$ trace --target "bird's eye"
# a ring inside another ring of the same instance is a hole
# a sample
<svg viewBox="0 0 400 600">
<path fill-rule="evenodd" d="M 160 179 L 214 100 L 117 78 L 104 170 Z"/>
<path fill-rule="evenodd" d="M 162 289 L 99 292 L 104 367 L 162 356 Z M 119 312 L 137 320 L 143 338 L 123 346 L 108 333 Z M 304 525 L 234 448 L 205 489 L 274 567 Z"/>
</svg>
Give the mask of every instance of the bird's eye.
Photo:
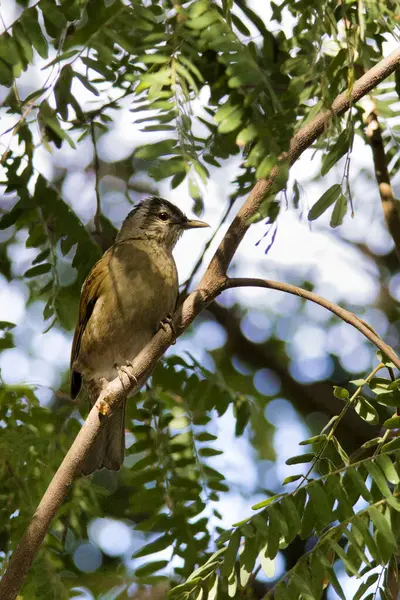
<svg viewBox="0 0 400 600">
<path fill-rule="evenodd" d="M 160 212 L 158 215 L 159 219 L 163 221 L 167 221 L 169 217 L 168 213 L 166 212 Z"/>
</svg>

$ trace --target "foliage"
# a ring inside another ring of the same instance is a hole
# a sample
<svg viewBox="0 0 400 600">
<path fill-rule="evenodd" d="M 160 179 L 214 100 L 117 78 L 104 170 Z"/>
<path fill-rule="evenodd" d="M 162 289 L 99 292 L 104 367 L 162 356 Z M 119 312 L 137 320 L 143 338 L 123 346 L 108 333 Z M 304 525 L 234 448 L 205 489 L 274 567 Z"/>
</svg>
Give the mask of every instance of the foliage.
<svg viewBox="0 0 400 600">
<path fill-rule="evenodd" d="M 89 270 L 113 238 L 115 226 L 103 211 L 110 171 L 129 202 L 153 186 L 139 182 L 144 171 L 157 183 L 167 179 L 172 189 L 187 184 L 196 214 L 204 210 L 206 182 L 234 156 L 237 166 L 233 180 L 227 183 L 226 212 L 280 161 L 280 175 L 269 197 L 265 198 L 254 220 L 278 223 L 288 189 L 289 166 L 284 158 L 294 133 L 344 90 L 351 90 L 356 78 L 381 59 L 384 40 L 399 28 L 400 8 L 397 2 L 373 0 L 271 2 L 272 20 L 267 24 L 245 0 L 144 1 L 42 0 L 30 6 L 21 0 L 19 17 L 0 35 L 1 114 L 11 126 L 1 134 L 2 191 L 0 225 L 4 243 L 0 255 L 3 280 L 23 282 L 28 289 L 27 308 L 40 302 L 46 327 L 66 331 L 73 327 L 80 288 Z M 127 427 L 134 439 L 127 452 L 126 466 L 117 477 L 105 472 L 75 483 L 44 544 L 25 589 L 26 598 L 68 597 L 74 587 L 85 586 L 98 597 L 127 597 L 132 580 L 140 586 L 166 584 L 171 598 L 202 600 L 250 595 L 260 566 L 271 580 L 277 552 L 288 552 L 298 538 L 312 542 L 266 597 L 319 599 L 330 584 L 341 599 L 345 597 L 334 567 L 340 562 L 351 577 L 360 578 L 359 599 L 375 584 L 381 586 L 381 598 L 390 598 L 388 581 L 397 568 L 399 516 L 399 464 L 397 431 L 400 382 L 384 359 L 367 378 L 355 381 L 356 392 L 335 386 L 334 397 L 345 402 L 342 409 L 319 434 L 304 442 L 312 450 L 289 459 L 288 464 L 310 464 L 307 474 L 293 474 L 284 484 L 299 486 L 288 493 L 268 494 L 260 483 L 257 491 L 270 496 L 255 507 L 256 513 L 225 531 L 218 501 L 235 488 L 212 460 L 222 454 L 213 427 L 216 417 L 234 414 L 236 436 L 251 442 L 257 460 L 273 459 L 274 453 L 265 407 L 276 394 L 261 395 L 254 382 L 255 364 L 249 370 L 233 368 L 239 351 L 228 344 L 210 353 L 215 369 L 207 369 L 193 358 L 172 355 L 156 367 L 149 388 L 129 404 Z M 82 423 L 81 408 L 68 400 L 66 377 L 46 408 L 36 386 L 2 384 L 0 390 L 0 562 L 3 570 L 50 479 Z M 342 119 L 337 119 L 313 146 L 321 162 L 320 176 L 327 177 L 326 190 L 307 213 L 312 222 L 331 210 L 330 226 L 339 227 L 353 209 L 351 170 L 354 141 L 367 143 L 364 120 L 367 110 L 360 102 Z M 109 557 L 102 567 L 103 580 L 81 572 L 74 562 L 74 552 L 87 537 L 87 522 L 104 514 L 125 522 L 143 537 L 143 546 L 133 554 L 133 570 L 128 570 L 120 557 Z M 50 175 L 41 162 L 41 152 L 79 151 L 86 143 L 93 155 L 87 168 L 95 171 L 96 204 L 92 211 L 94 227 L 64 195 L 69 168 L 58 165 Z M 399 110 L 400 85 L 398 72 L 376 88 L 373 102 L 381 123 L 390 175 L 397 176 L 400 167 Z M 126 161 L 115 161 L 111 167 L 99 159 L 97 147 L 126 110 L 140 131 L 152 136 L 150 142 L 136 146 Z M 342 444 L 338 427 L 352 410 L 370 427 L 381 424 L 384 431 L 363 445 L 361 458 L 351 456 L 351 441 Z M 270 347 L 270 358 L 279 356 L 281 372 L 287 374 L 289 352 L 277 335 Z M 21 240 L 30 252 L 28 268 L 19 273 L 11 250 Z M 15 348 L 13 323 L 1 322 L 0 351 Z M 286 395 L 299 408 L 299 386 L 288 376 Z M 293 208 L 303 207 L 298 182 L 293 183 Z M 24 78 L 40 72 L 34 84 L 24 85 Z M 375 375 L 386 368 L 390 378 Z M 377 566 L 386 572 L 378 582 Z"/>
</svg>

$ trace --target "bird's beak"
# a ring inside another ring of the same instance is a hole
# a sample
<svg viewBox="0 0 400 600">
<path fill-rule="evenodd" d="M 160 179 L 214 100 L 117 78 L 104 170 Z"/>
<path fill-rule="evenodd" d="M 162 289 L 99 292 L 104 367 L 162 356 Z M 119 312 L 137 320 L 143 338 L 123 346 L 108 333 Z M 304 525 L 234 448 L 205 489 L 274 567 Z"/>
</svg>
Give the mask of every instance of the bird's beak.
<svg viewBox="0 0 400 600">
<path fill-rule="evenodd" d="M 183 223 L 182 226 L 185 229 L 199 228 L 210 227 L 210 225 L 203 221 L 194 219 L 192 220 L 189 219 Z"/>
</svg>

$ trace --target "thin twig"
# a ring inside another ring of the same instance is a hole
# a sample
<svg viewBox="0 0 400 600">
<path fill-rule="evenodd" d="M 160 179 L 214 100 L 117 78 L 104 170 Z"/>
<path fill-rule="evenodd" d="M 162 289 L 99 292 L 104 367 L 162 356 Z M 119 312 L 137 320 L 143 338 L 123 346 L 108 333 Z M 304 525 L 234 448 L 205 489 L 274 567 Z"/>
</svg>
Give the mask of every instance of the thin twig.
<svg viewBox="0 0 400 600">
<path fill-rule="evenodd" d="M 223 226 L 227 219 L 234 203 L 235 202 L 231 200 L 228 206 L 221 219 L 219 224 L 214 232 L 206 244 L 202 253 L 194 267 L 189 277 L 183 285 L 183 288 L 181 293 L 183 297 L 187 294 L 190 287 L 197 273 L 203 262 L 204 256 L 218 234 L 222 226 Z"/>
<path fill-rule="evenodd" d="M 127 370 L 108 384 L 99 396 L 61 465 L 54 476 L 10 561 L 6 572 L 0 583 L 0 600 L 15 600 L 54 516 L 63 502 L 79 468 L 89 451 L 107 418 L 99 419 L 99 412 L 104 414 L 104 407 L 108 407 L 107 416 L 125 398 L 128 391 L 135 391 L 144 383 L 151 373 L 156 362 L 174 341 L 177 335 L 181 335 L 200 312 L 204 310 L 225 288 L 227 269 L 238 247 L 250 225 L 249 220 L 257 211 L 262 201 L 273 185 L 279 172 L 279 162 L 267 179 L 258 181 L 234 219 L 208 266 L 197 290 L 190 294 L 177 309 L 173 318 L 176 336 L 169 327 L 165 332 L 161 329 L 138 355 Z M 287 156 L 280 158 L 292 164 L 324 131 L 326 127 L 334 116 L 342 115 L 350 106 L 371 90 L 394 71 L 400 63 L 400 47 L 389 56 L 381 61 L 355 82 L 351 91 L 347 90 L 336 98 L 330 110 L 325 110 L 320 113 L 309 123 L 302 127 L 292 139 Z M 371 331 L 360 323 L 365 329 L 364 334 Z M 133 385 L 134 378 L 138 381 L 138 385 Z M 395 357 L 396 363 L 400 365 L 399 359 Z M 346 317 L 348 311 L 343 311 Z"/>
<path fill-rule="evenodd" d="M 387 356 L 396 366 L 400 371 L 400 360 L 390 346 L 386 344 L 374 330 L 353 313 L 326 299 L 314 293 L 294 285 L 282 282 L 253 278 L 228 278 L 225 283 L 224 289 L 243 287 L 259 287 L 281 291 L 287 293 L 307 299 L 325 308 L 342 319 L 344 321 L 353 326 Z"/>
</svg>

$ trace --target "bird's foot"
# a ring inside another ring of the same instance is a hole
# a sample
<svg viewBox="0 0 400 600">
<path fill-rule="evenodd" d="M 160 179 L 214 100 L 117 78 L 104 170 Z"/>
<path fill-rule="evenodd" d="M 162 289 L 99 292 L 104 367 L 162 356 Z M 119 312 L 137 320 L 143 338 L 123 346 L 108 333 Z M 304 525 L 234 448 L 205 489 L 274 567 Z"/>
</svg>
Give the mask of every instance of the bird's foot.
<svg viewBox="0 0 400 600">
<path fill-rule="evenodd" d="M 123 373 L 128 376 L 129 380 L 136 386 L 140 385 L 139 384 L 137 379 L 128 369 L 128 367 L 132 367 L 133 365 L 131 361 L 126 361 L 126 364 L 121 366 L 115 364 L 114 367 L 116 369 L 122 385 L 125 390 L 125 386 L 124 381 L 121 375 Z"/>
<path fill-rule="evenodd" d="M 167 326 L 169 326 L 173 334 L 174 338 L 172 343 L 175 344 L 176 342 L 177 336 L 171 313 L 169 313 L 165 318 L 161 320 L 159 325 L 159 329 L 163 329 L 165 331 L 167 330 Z"/>
</svg>

